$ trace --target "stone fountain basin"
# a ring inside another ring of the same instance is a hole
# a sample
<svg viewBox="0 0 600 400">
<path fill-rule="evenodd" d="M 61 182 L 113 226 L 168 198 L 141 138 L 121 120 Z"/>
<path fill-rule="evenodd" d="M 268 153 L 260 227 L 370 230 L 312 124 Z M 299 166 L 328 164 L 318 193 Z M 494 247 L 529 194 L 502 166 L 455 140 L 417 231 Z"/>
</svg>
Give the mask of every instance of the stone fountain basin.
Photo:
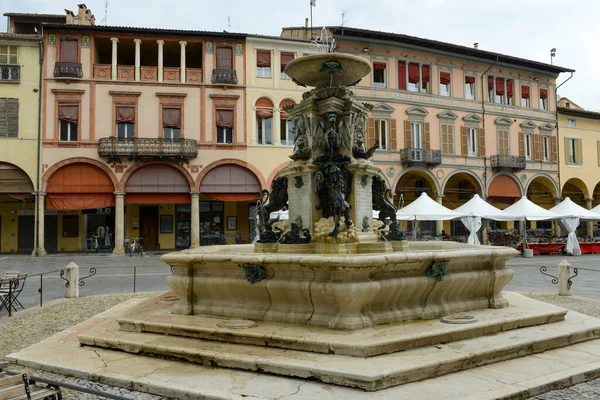
<svg viewBox="0 0 600 400">
<path fill-rule="evenodd" d="M 380 244 L 382 253 L 318 254 L 319 244 L 264 246 L 244 245 L 210 246 L 165 255 L 160 258 L 173 267 L 173 274 L 167 277 L 167 282 L 179 298 L 170 312 L 177 314 L 213 316 L 226 318 L 322 326 L 332 329 L 352 330 L 368 328 L 376 325 L 422 319 L 430 319 L 471 310 L 506 307 L 508 303 L 499 292 L 512 278 L 513 272 L 505 267 L 505 262 L 519 254 L 516 250 L 502 247 L 471 245 L 448 242 L 417 242 L 408 244 L 408 251 L 393 251 L 400 248 L 389 243 Z M 428 276 L 433 263 L 446 264 L 445 276 Z M 257 251 L 279 251 L 271 253 Z"/>
<path fill-rule="evenodd" d="M 316 54 L 297 58 L 288 63 L 285 69 L 286 74 L 305 86 L 316 87 L 345 87 L 355 84 L 371 71 L 370 62 L 363 58 L 348 54 L 330 53 L 324 54 Z M 336 62 L 339 67 L 337 71 L 330 73 L 323 72 L 324 64 L 331 61 Z"/>
</svg>

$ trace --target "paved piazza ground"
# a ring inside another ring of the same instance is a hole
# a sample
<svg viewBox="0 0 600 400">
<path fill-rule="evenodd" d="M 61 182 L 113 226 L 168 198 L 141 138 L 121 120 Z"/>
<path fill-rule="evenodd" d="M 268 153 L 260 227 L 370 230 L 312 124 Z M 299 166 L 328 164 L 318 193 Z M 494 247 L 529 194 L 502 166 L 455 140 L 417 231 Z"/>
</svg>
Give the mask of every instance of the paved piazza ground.
<svg viewBox="0 0 600 400">
<path fill-rule="evenodd" d="M 32 275 L 63 269 L 71 261 L 79 265 L 81 277 L 88 275 L 90 268 L 96 268 L 96 275 L 85 280 L 85 285 L 79 289 L 83 298 L 71 300 L 57 300 L 63 298 L 65 289 L 58 272 L 43 276 L 43 300 L 46 307 L 39 309 L 39 298 L 40 276 L 29 278 L 19 298 L 25 306 L 31 308 L 9 319 L 4 311 L 0 313 L 0 330 L 9 333 L 4 340 L 0 337 L 0 356 L 25 347 L 132 297 L 134 280 L 134 266 L 136 271 L 136 292 L 159 292 L 169 290 L 164 278 L 170 273 L 170 268 L 160 260 L 160 254 L 148 254 L 143 257 L 115 256 L 108 254 L 77 254 L 52 255 L 42 258 L 34 258 L 22 255 L 0 255 L 0 277 L 7 271 L 18 271 Z M 508 262 L 515 275 L 506 289 L 527 294 L 535 298 L 572 309 L 582 313 L 600 317 L 600 255 L 586 255 L 579 257 L 553 256 L 537 256 L 532 259 L 516 258 Z M 551 278 L 542 275 L 539 270 L 542 265 L 548 267 L 548 273 L 556 276 L 556 265 L 565 258 L 572 266 L 579 269 L 578 276 L 573 279 L 573 297 L 556 297 L 557 287 L 551 283 Z M 547 393 L 533 398 L 540 400 L 580 400 L 600 398 L 600 378 L 570 388 Z M 131 398 L 152 399 L 158 398 L 78 380 L 77 384 L 108 391 Z M 97 397 L 68 391 L 66 399 L 89 399 Z M 7 339 L 10 337 L 20 337 L 17 341 Z"/>
</svg>

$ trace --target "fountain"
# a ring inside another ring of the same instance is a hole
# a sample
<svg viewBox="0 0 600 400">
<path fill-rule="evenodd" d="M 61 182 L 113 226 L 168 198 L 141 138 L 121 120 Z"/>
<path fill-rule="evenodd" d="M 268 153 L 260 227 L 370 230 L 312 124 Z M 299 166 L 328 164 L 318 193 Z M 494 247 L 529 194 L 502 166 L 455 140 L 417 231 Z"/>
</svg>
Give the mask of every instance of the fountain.
<svg viewBox="0 0 600 400">
<path fill-rule="evenodd" d="M 114 320 L 79 332 L 78 341 L 83 345 L 184 360 L 207 365 L 317 380 L 374 391 L 548 350 L 597 337 L 600 326 L 596 321 L 583 328 L 563 328 L 548 333 L 542 325 L 555 322 L 565 323 L 566 310 L 501 291 L 514 275 L 504 264 L 519 253 L 515 249 L 444 242 L 406 242 L 402 236 L 385 181 L 370 159 L 377 146 L 365 148 L 364 127 L 371 105 L 358 102 L 350 88 L 371 71 L 370 63 L 359 57 L 328 52 L 298 58 L 287 65 L 285 72 L 299 84 L 314 88 L 304 94 L 302 102 L 286 109 L 295 129 L 295 144 L 290 164 L 280 172 L 270 191 L 262 191 L 257 209 L 259 236 L 256 244 L 209 246 L 164 255 L 161 259 L 172 267 L 167 282 L 173 291 L 118 312 Z M 270 214 L 287 206 L 290 224 L 270 219 Z M 524 340 L 514 340 L 516 330 L 537 329 Z M 372 221 L 372 209 L 379 210 L 380 222 Z"/>
</svg>

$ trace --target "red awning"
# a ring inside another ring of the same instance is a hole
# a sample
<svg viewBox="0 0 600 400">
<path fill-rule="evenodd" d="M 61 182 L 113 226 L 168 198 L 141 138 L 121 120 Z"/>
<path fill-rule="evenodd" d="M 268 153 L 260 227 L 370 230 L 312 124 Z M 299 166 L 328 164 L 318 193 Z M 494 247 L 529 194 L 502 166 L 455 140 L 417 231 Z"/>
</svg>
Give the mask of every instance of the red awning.
<svg viewBox="0 0 600 400">
<path fill-rule="evenodd" d="M 488 192 L 488 197 L 520 198 L 522 195 L 520 188 L 516 181 L 512 178 L 506 175 L 499 175 L 492 181 L 489 187 Z"/>
<path fill-rule="evenodd" d="M 441 72 L 440 75 L 440 83 L 445 85 L 450 84 L 451 80 L 451 76 L 449 72 Z"/>
<path fill-rule="evenodd" d="M 98 193 L 52 193 L 47 195 L 46 209 L 51 210 L 78 210 L 102 208 L 115 206 L 115 197 L 112 193 L 108 194 Z"/>
<path fill-rule="evenodd" d="M 125 204 L 143 204 L 150 205 L 173 204 L 191 204 L 191 197 L 189 193 L 126 193 L 124 200 Z"/>
<path fill-rule="evenodd" d="M 259 193 L 204 193 L 205 196 L 213 200 L 221 201 L 226 202 L 254 202 L 258 199 Z"/>
<path fill-rule="evenodd" d="M 406 62 L 404 61 L 399 61 L 398 64 L 398 89 L 402 90 L 406 90 L 407 88 L 406 75 Z"/>
<path fill-rule="evenodd" d="M 525 98 L 526 99 L 530 97 L 530 90 L 529 86 L 521 86 L 522 99 L 523 98 Z"/>
</svg>

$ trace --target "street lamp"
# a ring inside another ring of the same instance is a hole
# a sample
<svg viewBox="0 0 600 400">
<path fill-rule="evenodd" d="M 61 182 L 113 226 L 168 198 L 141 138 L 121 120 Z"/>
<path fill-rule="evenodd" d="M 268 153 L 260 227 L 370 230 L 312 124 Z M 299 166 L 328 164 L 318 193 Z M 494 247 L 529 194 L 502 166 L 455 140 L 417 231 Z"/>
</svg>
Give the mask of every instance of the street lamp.
<svg viewBox="0 0 600 400">
<path fill-rule="evenodd" d="M 555 57 L 556 53 L 556 48 L 552 48 L 550 51 L 551 59 L 551 65 L 553 65 L 553 58 Z"/>
</svg>

